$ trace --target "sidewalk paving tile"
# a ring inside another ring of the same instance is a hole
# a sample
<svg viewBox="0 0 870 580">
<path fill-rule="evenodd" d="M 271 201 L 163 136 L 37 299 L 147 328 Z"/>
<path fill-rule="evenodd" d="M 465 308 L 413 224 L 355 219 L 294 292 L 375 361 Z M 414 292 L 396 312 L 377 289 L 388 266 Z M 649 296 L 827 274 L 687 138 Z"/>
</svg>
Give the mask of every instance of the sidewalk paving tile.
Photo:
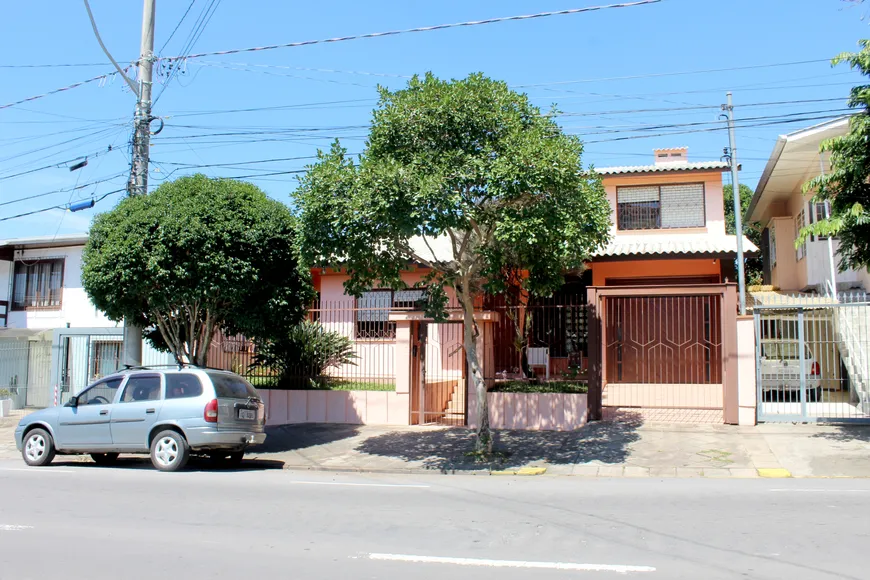
<svg viewBox="0 0 870 580">
<path fill-rule="evenodd" d="M 702 477 L 703 473 L 703 468 L 694 468 L 676 467 L 676 476 L 679 478 L 693 478 Z"/>
<path fill-rule="evenodd" d="M 725 468 L 703 468 L 703 476 L 709 478 L 728 478 L 732 477 L 732 470 Z"/>
</svg>

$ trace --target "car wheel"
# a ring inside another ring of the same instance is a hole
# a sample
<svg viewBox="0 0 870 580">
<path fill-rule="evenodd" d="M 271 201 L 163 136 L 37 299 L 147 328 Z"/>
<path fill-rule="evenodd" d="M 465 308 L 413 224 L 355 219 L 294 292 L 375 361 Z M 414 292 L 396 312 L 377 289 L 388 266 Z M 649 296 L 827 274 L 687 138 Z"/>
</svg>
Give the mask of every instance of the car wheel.
<svg viewBox="0 0 870 580">
<path fill-rule="evenodd" d="M 153 440 L 151 446 L 151 459 L 153 464 L 158 470 L 170 472 L 182 469 L 186 464 L 190 456 L 190 449 L 185 438 L 176 431 L 167 430 L 159 433 Z"/>
<path fill-rule="evenodd" d="M 31 466 L 44 466 L 51 463 L 56 453 L 51 435 L 45 429 L 36 428 L 28 433 L 23 443 L 22 454 L 24 461 Z"/>
<path fill-rule="evenodd" d="M 93 461 L 98 465 L 110 465 L 115 463 L 118 459 L 119 453 L 92 453 L 90 455 Z"/>
</svg>

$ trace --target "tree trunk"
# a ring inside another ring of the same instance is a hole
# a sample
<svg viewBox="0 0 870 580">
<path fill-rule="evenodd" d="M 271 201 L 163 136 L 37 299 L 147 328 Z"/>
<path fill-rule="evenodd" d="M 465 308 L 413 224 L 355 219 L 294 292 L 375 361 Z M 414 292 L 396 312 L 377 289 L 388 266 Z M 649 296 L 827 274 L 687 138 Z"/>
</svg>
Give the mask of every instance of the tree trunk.
<svg viewBox="0 0 870 580">
<path fill-rule="evenodd" d="M 490 428 L 486 384 L 484 379 L 477 349 L 477 338 L 479 334 L 479 330 L 474 318 L 474 304 L 473 297 L 458 288 L 454 288 L 463 310 L 464 343 L 468 365 L 478 401 L 477 410 L 478 412 L 475 451 L 491 454 L 493 442 Z"/>
</svg>

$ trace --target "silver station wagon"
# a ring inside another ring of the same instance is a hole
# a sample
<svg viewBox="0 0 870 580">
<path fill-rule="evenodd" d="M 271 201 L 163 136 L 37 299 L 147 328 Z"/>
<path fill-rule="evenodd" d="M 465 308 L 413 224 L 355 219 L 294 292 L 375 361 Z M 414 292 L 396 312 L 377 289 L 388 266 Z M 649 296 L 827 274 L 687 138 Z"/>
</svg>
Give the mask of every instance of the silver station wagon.
<svg viewBox="0 0 870 580">
<path fill-rule="evenodd" d="M 161 471 L 176 471 L 184 467 L 192 453 L 208 455 L 214 459 L 231 465 L 240 463 L 248 446 L 265 442 L 265 407 L 255 389 L 243 378 L 231 372 L 184 366 L 172 369 L 132 368 L 102 378 L 72 398 L 63 406 L 44 409 L 25 416 L 14 431 L 16 444 L 28 466 L 48 465 L 56 454 L 89 454 L 97 464 L 109 464 L 115 461 L 120 453 L 149 453 L 154 466 Z"/>
</svg>

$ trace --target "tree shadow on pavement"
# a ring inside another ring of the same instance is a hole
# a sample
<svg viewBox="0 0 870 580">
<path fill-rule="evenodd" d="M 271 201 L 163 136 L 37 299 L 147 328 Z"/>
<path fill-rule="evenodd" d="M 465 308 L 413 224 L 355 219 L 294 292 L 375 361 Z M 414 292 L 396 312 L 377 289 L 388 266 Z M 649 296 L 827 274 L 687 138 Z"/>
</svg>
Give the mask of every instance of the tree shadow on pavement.
<svg viewBox="0 0 870 580">
<path fill-rule="evenodd" d="M 359 425 L 333 424 L 300 424 L 298 425 L 287 425 L 271 426 L 266 428 L 267 439 L 264 443 L 251 448 L 251 453 L 277 453 L 296 450 L 326 444 L 345 439 L 351 438 L 359 434 L 360 429 Z"/>
<path fill-rule="evenodd" d="M 812 434 L 811 437 L 816 438 L 820 438 L 842 442 L 870 442 L 870 425 L 835 425 L 835 430 L 830 432 L 826 431 Z"/>
<path fill-rule="evenodd" d="M 445 472 L 491 469 L 496 470 L 515 468 L 533 464 L 567 465 L 595 461 L 607 464 L 625 462 L 629 453 L 629 445 L 638 439 L 637 429 L 641 423 L 637 419 L 618 422 L 594 422 L 579 430 L 568 432 L 534 431 L 494 431 L 494 459 L 480 462 L 472 452 L 474 447 L 474 432 L 468 429 L 450 428 L 441 430 L 393 432 L 371 437 L 361 442 L 355 449 L 360 453 L 422 463 L 424 468 Z"/>
</svg>

